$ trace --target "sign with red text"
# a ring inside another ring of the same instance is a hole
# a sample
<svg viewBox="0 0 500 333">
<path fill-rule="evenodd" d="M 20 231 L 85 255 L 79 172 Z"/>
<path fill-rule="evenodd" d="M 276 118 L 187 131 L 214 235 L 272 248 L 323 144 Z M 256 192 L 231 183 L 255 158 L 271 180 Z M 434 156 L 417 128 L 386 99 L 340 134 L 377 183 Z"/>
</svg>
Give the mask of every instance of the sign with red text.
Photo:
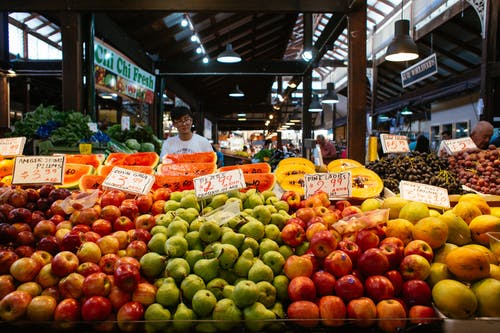
<svg viewBox="0 0 500 333">
<path fill-rule="evenodd" d="M 62 184 L 64 174 L 65 156 L 19 156 L 15 158 L 13 171 L 12 184 L 15 185 L 48 184 Z"/>
<path fill-rule="evenodd" d="M 26 137 L 13 137 L 11 138 L 1 138 L 0 141 L 0 155 L 5 156 L 13 156 L 22 155 L 26 141 Z"/>
<path fill-rule="evenodd" d="M 332 173 L 327 173 L 305 174 L 304 177 L 304 181 L 305 199 L 321 191 L 327 193 L 330 199 L 341 198 L 347 198 L 351 196 L 352 190 L 352 177 L 350 171 L 344 171 L 346 172 Z"/>
<path fill-rule="evenodd" d="M 233 170 L 211 174 L 199 177 L 193 179 L 195 193 L 198 198 L 204 198 L 212 196 L 216 194 L 223 193 L 236 189 L 246 188 L 246 186 L 242 170 L 240 169 Z"/>
<path fill-rule="evenodd" d="M 399 184 L 400 194 L 401 198 L 412 201 L 422 202 L 431 206 L 434 206 L 446 208 L 450 208 L 450 202 L 448 193 L 447 189 L 435 186 L 413 182 L 405 181 L 401 181 Z"/>
<path fill-rule="evenodd" d="M 448 154 L 452 155 L 465 150 L 470 149 L 476 149 L 477 147 L 476 145 L 470 137 L 464 137 L 462 138 L 446 140 L 442 141 L 443 144 L 445 149 Z"/>
<path fill-rule="evenodd" d="M 140 194 L 144 195 L 149 193 L 153 184 L 154 184 L 155 179 L 154 175 L 148 174 L 127 169 L 115 166 L 104 180 L 102 184 L 102 188 L 106 190 L 114 189 L 133 194 Z"/>
<path fill-rule="evenodd" d="M 408 141 L 406 136 L 387 134 L 380 134 L 380 137 L 383 150 L 384 153 L 406 153 L 410 151 Z"/>
</svg>

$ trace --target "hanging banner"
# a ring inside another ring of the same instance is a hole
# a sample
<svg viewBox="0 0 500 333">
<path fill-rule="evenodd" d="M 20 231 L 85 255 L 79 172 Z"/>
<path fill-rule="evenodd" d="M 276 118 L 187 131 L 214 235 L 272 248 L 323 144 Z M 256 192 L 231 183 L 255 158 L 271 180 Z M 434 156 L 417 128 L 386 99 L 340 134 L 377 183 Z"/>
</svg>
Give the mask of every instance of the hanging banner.
<svg viewBox="0 0 500 333">
<path fill-rule="evenodd" d="M 401 72 L 401 77 L 402 87 L 404 88 L 422 80 L 435 74 L 438 72 L 436 53 L 433 54 Z"/>
<path fill-rule="evenodd" d="M 94 53 L 95 75 L 96 84 L 104 86 L 125 95 L 149 104 L 153 103 L 155 84 L 155 76 L 143 70 L 115 51 L 110 47 L 95 39 L 94 42 Z"/>
</svg>

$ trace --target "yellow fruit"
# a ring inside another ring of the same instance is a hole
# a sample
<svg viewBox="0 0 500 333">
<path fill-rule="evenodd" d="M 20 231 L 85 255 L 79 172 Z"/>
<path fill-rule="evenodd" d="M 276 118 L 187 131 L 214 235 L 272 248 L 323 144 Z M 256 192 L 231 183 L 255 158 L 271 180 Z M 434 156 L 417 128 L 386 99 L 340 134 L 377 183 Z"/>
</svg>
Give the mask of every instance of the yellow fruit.
<svg viewBox="0 0 500 333">
<path fill-rule="evenodd" d="M 364 212 L 377 209 L 381 207 L 382 202 L 380 200 L 373 198 L 368 198 L 370 199 L 366 199 L 362 202 L 360 207 L 363 212 Z"/>
<path fill-rule="evenodd" d="M 458 246 L 454 244 L 450 243 L 445 243 L 445 244 L 434 252 L 434 255 L 433 262 L 438 263 L 445 263 L 446 256 L 453 250 L 458 248 Z"/>
<path fill-rule="evenodd" d="M 436 306 L 446 317 L 454 319 L 467 319 L 474 316 L 477 308 L 477 300 L 475 295 L 469 287 L 458 281 L 450 279 L 445 279 L 438 282 L 432 289 L 432 298 Z"/>
<path fill-rule="evenodd" d="M 430 216 L 429 209 L 425 203 L 411 201 L 413 202 L 409 202 L 402 207 L 399 213 L 399 217 L 407 220 L 415 224 L 418 221 L 423 218 Z"/>
<path fill-rule="evenodd" d="M 480 250 L 468 247 L 459 247 L 448 254 L 445 260 L 445 262 L 450 272 L 459 280 L 469 282 L 476 281 L 483 278 L 489 277 L 490 271 L 490 264 L 486 255 Z"/>
<path fill-rule="evenodd" d="M 459 202 L 453 207 L 452 211 L 458 216 L 459 216 L 468 224 L 476 217 L 482 215 L 481 211 L 477 206 L 472 203 L 468 201 L 461 201 L 463 202 Z"/>
<path fill-rule="evenodd" d="M 389 209 L 389 219 L 397 219 L 399 216 L 400 211 L 409 201 L 398 196 L 394 196 L 386 198 L 385 198 L 382 204 L 381 208 L 385 209 Z"/>
<path fill-rule="evenodd" d="M 491 207 L 490 210 L 490 214 L 492 215 L 500 218 L 500 207 Z"/>
<path fill-rule="evenodd" d="M 481 210 L 482 214 L 490 214 L 491 210 L 486 200 L 478 194 L 474 193 L 466 193 L 468 194 L 461 195 L 458 201 L 459 203 L 462 202 L 467 201 L 472 203 L 478 207 Z"/>
<path fill-rule="evenodd" d="M 412 236 L 413 234 L 413 239 L 418 239 L 426 241 L 434 250 L 440 247 L 446 242 L 448 235 L 448 225 L 442 220 L 438 217 L 426 217 L 419 220 L 414 226 Z"/>
<path fill-rule="evenodd" d="M 497 280 L 500 280 L 500 266 L 492 264 L 490 264 L 490 277 Z"/>
<path fill-rule="evenodd" d="M 433 216 L 436 217 L 441 216 L 441 213 L 434 209 L 429 209 L 429 216 Z"/>
<path fill-rule="evenodd" d="M 469 227 L 464 220 L 451 211 L 447 211 L 442 215 L 439 218 L 447 223 L 448 227 L 448 233 L 447 242 L 461 246 L 467 244 L 471 242 L 471 233 Z"/>
<path fill-rule="evenodd" d="M 8 175 L 11 175 L 13 170 L 14 163 L 14 159 L 4 159 L 0 161 L 0 178 L 2 178 Z"/>
<path fill-rule="evenodd" d="M 468 244 L 463 246 L 466 247 L 476 249 L 483 252 L 487 257 L 490 264 L 498 264 L 497 258 L 496 257 L 492 251 L 486 247 L 478 244 Z"/>
<path fill-rule="evenodd" d="M 470 228 L 473 240 L 483 245 L 488 246 L 491 238 L 486 234 L 489 232 L 500 232 L 500 218 L 492 215 L 482 215 L 476 217 L 470 222 L 469 227 Z"/>
<path fill-rule="evenodd" d="M 410 221 L 403 219 L 392 219 L 387 222 L 386 235 L 388 237 L 396 237 L 402 240 L 406 246 L 409 242 L 413 240 L 413 231 L 414 225 Z"/>
<path fill-rule="evenodd" d="M 6 175 L 8 176 L 4 176 L 0 181 L 2 183 L 6 185 L 11 185 L 12 181 L 12 177 L 14 176 L 11 175 Z"/>
</svg>

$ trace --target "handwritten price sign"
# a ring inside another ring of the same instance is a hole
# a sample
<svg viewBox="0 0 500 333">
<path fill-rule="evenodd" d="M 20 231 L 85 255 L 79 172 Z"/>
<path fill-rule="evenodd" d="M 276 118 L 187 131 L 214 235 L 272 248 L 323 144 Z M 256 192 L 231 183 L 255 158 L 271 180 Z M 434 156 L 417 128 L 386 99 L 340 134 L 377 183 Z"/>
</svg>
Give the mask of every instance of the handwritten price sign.
<svg viewBox="0 0 500 333">
<path fill-rule="evenodd" d="M 26 137 L 14 137 L 12 138 L 4 138 L 0 139 L 0 155 L 5 156 L 12 156 L 21 155 L 23 151 L 25 143 L 26 143 Z"/>
<path fill-rule="evenodd" d="M 245 188 L 246 186 L 244 179 L 243 173 L 241 169 L 236 169 L 228 171 L 212 174 L 207 175 L 199 177 L 193 179 L 194 183 L 195 194 L 199 198 L 205 198 L 216 194 L 223 193 L 227 192 L 234 189 L 238 189 Z"/>
<path fill-rule="evenodd" d="M 384 153 L 405 153 L 410 151 L 407 139 L 407 137 L 405 136 L 386 134 L 380 134 L 380 137 L 383 150 Z"/>
<path fill-rule="evenodd" d="M 123 191 L 128 193 L 135 194 L 146 194 L 150 192 L 151 188 L 154 183 L 155 179 L 154 175 L 152 175 L 118 167 L 113 167 L 113 168 L 106 178 L 104 180 L 102 184 L 102 189 L 115 189 Z"/>
<path fill-rule="evenodd" d="M 12 184 L 15 185 L 40 184 L 62 184 L 64 174 L 65 156 L 19 156 L 15 158 L 13 173 Z"/>
<path fill-rule="evenodd" d="M 444 140 L 443 143 L 446 150 L 450 155 L 469 149 L 473 149 L 477 148 L 477 147 L 470 137 L 466 137 L 462 138 L 448 140 Z"/>
<path fill-rule="evenodd" d="M 350 197 L 352 189 L 351 172 L 347 171 L 346 172 L 330 173 L 304 174 L 304 181 L 305 197 L 307 198 L 320 191 L 326 192 L 330 199 Z"/>
<path fill-rule="evenodd" d="M 404 199 L 421 202 L 428 204 L 428 205 L 446 208 L 450 208 L 450 203 L 447 189 L 439 187 L 423 184 L 412 182 L 405 181 L 401 181 L 399 185 L 400 192 L 400 196 Z"/>
</svg>

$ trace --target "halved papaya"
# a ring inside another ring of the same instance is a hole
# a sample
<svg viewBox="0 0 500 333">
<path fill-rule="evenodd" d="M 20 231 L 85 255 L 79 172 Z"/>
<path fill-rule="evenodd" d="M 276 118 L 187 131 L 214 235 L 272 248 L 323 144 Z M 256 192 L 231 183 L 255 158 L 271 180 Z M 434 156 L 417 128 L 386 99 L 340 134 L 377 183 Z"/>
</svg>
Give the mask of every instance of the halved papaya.
<svg viewBox="0 0 500 333">
<path fill-rule="evenodd" d="M 337 159 L 330 162 L 327 166 L 327 170 L 332 173 L 345 171 L 352 168 L 357 167 L 364 167 L 361 163 L 357 161 L 352 159 L 348 159 L 344 158 L 345 159 Z"/>
<path fill-rule="evenodd" d="M 155 152 L 145 152 L 129 153 L 113 152 L 108 155 L 104 163 L 106 165 L 120 166 L 127 165 L 145 166 L 149 166 L 154 168 L 159 162 L 159 155 Z"/>
<path fill-rule="evenodd" d="M 65 154 L 66 159 L 66 163 L 72 163 L 87 164 L 91 165 L 95 168 L 98 168 L 103 162 L 105 158 L 105 154 Z"/>
<path fill-rule="evenodd" d="M 315 174 L 316 172 L 314 166 L 312 167 L 300 164 L 299 165 L 289 164 L 285 164 L 280 166 L 279 166 L 275 169 L 274 173 L 276 176 L 278 183 L 282 183 L 283 179 L 289 176 L 294 175 Z"/>
<path fill-rule="evenodd" d="M 69 189 L 78 188 L 80 179 L 84 175 L 89 174 L 93 174 L 95 169 L 92 165 L 72 163 L 65 163 L 63 179 L 63 183 L 61 185 L 57 185 L 56 187 L 65 188 Z"/>
<path fill-rule="evenodd" d="M 158 188 L 163 187 L 167 188 L 174 192 L 175 191 L 179 191 L 190 190 L 194 189 L 194 184 L 193 180 L 196 176 L 182 176 L 160 175 L 156 174 L 155 177 L 155 182 L 152 188 L 154 190 Z"/>
<path fill-rule="evenodd" d="M 276 182 L 276 178 L 274 174 L 270 173 L 244 173 L 243 175 L 245 182 L 247 188 L 240 190 L 244 192 L 250 189 L 254 188 L 261 192 L 268 190 L 272 190 L 274 187 Z"/>
<path fill-rule="evenodd" d="M 162 162 L 163 164 L 178 163 L 216 163 L 217 159 L 215 152 L 198 152 L 200 153 L 180 154 L 168 154 L 164 156 Z"/>
<path fill-rule="evenodd" d="M 289 157 L 284 159 L 283 159 L 278 163 L 277 167 L 279 167 L 285 165 L 303 165 L 313 169 L 315 168 L 315 166 L 313 162 L 305 158 L 299 157 Z"/>
<path fill-rule="evenodd" d="M 97 169 L 97 174 L 106 177 L 111 171 L 115 166 L 131 170 L 148 174 L 154 174 L 154 168 L 150 166 L 132 165 L 100 165 Z"/>
<path fill-rule="evenodd" d="M 157 174 L 166 175 L 178 176 L 182 175 L 186 175 L 201 176 L 213 173 L 216 171 L 216 164 L 208 162 L 206 163 L 201 162 L 197 163 L 180 163 L 162 164 L 158 165 L 157 170 Z"/>
<path fill-rule="evenodd" d="M 358 199 L 365 199 L 375 197 L 379 195 L 382 191 L 384 186 L 381 178 L 374 172 L 364 167 L 355 167 L 344 171 L 351 171 L 352 181 L 352 197 Z"/>
<path fill-rule="evenodd" d="M 218 169 L 219 173 L 220 172 L 228 171 L 236 169 L 241 169 L 243 173 L 270 173 L 271 171 L 271 165 L 265 162 L 258 162 L 260 163 L 245 164 L 237 165 L 223 166 Z"/>
<path fill-rule="evenodd" d="M 96 189 L 101 189 L 101 186 L 106 176 L 98 175 L 87 174 L 80 177 L 79 184 L 79 189 L 83 191 L 87 190 Z"/>
<path fill-rule="evenodd" d="M 294 174 L 283 177 L 279 183 L 280 186 L 283 190 L 288 191 L 293 191 L 302 196 L 303 196 L 305 192 L 304 187 L 304 174 Z"/>
</svg>

